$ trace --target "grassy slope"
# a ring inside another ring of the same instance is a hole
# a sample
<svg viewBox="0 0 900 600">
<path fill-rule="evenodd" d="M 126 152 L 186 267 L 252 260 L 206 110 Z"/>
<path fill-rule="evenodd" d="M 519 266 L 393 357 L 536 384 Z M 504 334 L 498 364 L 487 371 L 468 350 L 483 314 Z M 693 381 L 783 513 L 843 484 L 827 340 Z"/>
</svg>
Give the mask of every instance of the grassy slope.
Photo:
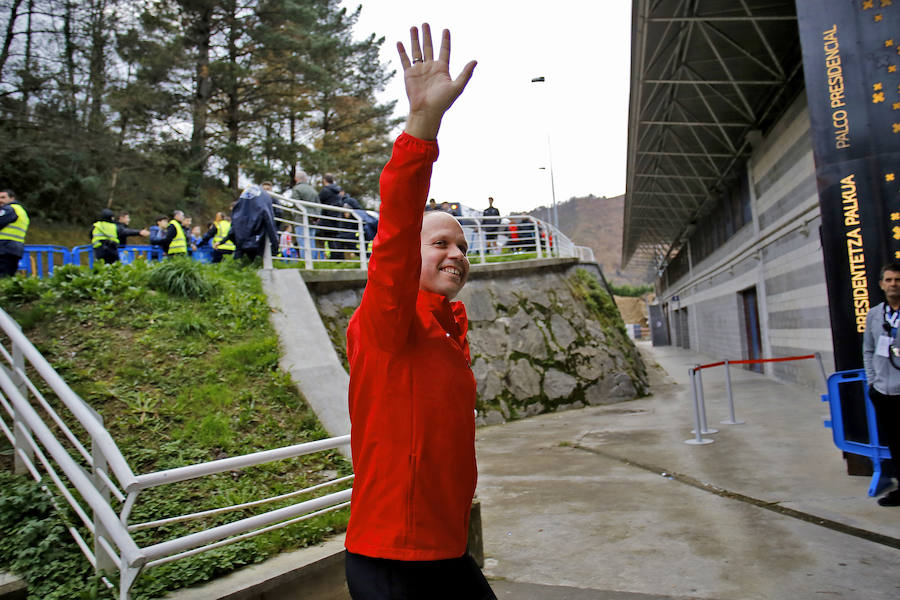
<svg viewBox="0 0 900 600">
<path fill-rule="evenodd" d="M 268 319 L 268 307 L 255 271 L 231 265 L 202 265 L 185 261 L 184 273 L 163 274 L 141 262 L 98 269 L 64 268 L 47 281 L 17 279 L 0 283 L 0 304 L 20 323 L 31 340 L 78 394 L 99 412 L 136 474 L 324 438 L 326 433 L 287 376 L 278 369 L 279 347 Z M 280 494 L 351 471 L 349 463 L 333 451 L 159 488 L 142 494 L 131 521 L 136 522 Z M 135 598 L 154 597 L 166 589 L 195 583 L 284 550 L 315 542 L 346 527 L 347 510 L 342 511 L 152 570 L 139 579 Z M 0 566 L 7 561 L 20 572 L 39 567 L 48 560 L 33 556 L 18 565 L 10 540 L 22 535 L 21 520 L 10 519 L 9 496 L 0 491 L 0 539 Z M 140 546 L 192 531 L 186 525 L 135 534 Z M 156 287 L 190 287 L 191 273 L 208 283 L 209 299 L 199 298 L 207 287 L 196 288 L 186 298 L 147 286 L 156 279 Z M 67 599 L 70 592 L 50 580 L 34 597 Z M 220 518 L 204 521 L 206 527 L 227 521 Z M 34 573 L 29 578 L 32 587 L 41 585 Z"/>
</svg>

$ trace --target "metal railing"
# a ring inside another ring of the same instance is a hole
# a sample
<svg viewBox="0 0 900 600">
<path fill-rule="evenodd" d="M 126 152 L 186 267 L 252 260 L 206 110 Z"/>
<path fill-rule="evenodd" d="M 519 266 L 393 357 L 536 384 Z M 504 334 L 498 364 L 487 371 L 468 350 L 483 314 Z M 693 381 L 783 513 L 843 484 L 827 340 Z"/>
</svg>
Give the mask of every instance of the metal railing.
<svg viewBox="0 0 900 600">
<path fill-rule="evenodd" d="M 817 352 L 809 355 L 756 359 L 727 360 L 701 365 L 697 365 L 689 369 L 695 426 L 693 432 L 696 436 L 684 442 L 690 445 L 704 445 L 714 443 L 713 439 L 701 437 L 701 436 L 717 433 L 719 430 L 708 427 L 702 377 L 702 370 L 715 367 L 724 366 L 725 372 L 726 391 L 730 418 L 721 422 L 721 424 L 732 425 L 738 425 L 746 423 L 736 418 L 730 370 L 730 365 L 757 364 L 783 362 L 813 359 L 817 361 L 822 376 L 827 387 L 828 381 L 820 353 Z"/>
<path fill-rule="evenodd" d="M 269 192 L 278 204 L 275 219 L 280 238 L 278 260 L 288 263 L 301 263 L 305 269 L 313 269 L 316 262 L 340 263 L 363 270 L 367 269 L 370 244 L 377 228 L 377 213 L 361 209 L 345 208 L 291 199 L 280 194 Z M 513 215 L 503 218 L 477 215 L 473 216 L 457 217 L 466 235 L 470 260 L 482 263 L 500 260 L 500 255 L 534 254 L 535 258 L 574 257 L 587 262 L 594 262 L 593 249 L 576 245 L 552 224 L 528 215 Z"/>
<path fill-rule="evenodd" d="M 94 542 L 90 545 L 76 526 L 67 527 L 81 550 L 98 572 L 119 573 L 119 600 L 127 600 L 136 578 L 144 570 L 349 506 L 351 490 L 346 488 L 353 478 L 352 474 L 276 496 L 182 515 L 171 515 L 136 524 L 128 521 L 142 491 L 161 486 L 328 450 L 350 444 L 348 435 L 139 475 L 135 475 L 97 413 L 74 392 L 29 341 L 12 318 L 0 308 L 0 330 L 9 341 L 9 350 L 0 343 L 0 429 L 14 447 L 16 472 L 29 473 L 36 481 L 46 481 L 45 489 L 57 507 L 55 495 L 49 493 L 51 481 Z M 138 546 L 131 533 L 310 495 L 314 497 L 231 522 L 145 546 Z M 338 486 L 337 491 L 319 495 L 328 486 Z"/>
</svg>

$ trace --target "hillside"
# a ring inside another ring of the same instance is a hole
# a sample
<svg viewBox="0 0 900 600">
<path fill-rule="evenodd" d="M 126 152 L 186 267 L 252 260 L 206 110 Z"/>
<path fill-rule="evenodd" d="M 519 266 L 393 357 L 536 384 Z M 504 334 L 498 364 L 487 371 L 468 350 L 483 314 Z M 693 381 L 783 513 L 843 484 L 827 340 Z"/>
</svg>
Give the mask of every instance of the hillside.
<svg viewBox="0 0 900 600">
<path fill-rule="evenodd" d="M 641 284 L 650 281 L 640 274 L 622 271 L 620 264 L 624 221 L 624 195 L 610 198 L 591 196 L 574 198 L 559 204 L 557 208 L 560 230 L 577 244 L 592 248 L 595 258 L 602 268 L 607 279 L 613 284 Z M 540 207 L 526 214 L 543 219 L 547 219 L 547 207 Z"/>
</svg>

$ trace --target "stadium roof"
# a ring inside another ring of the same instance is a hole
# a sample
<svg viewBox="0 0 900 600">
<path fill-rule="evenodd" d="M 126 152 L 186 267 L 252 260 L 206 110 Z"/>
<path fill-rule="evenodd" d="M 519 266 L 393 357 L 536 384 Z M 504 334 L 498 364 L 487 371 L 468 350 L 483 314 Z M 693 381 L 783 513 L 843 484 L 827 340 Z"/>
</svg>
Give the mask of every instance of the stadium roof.
<svg viewBox="0 0 900 600">
<path fill-rule="evenodd" d="M 665 265 L 692 232 L 698 219 L 711 210 L 729 183 L 737 177 L 752 149 L 751 144 L 769 129 L 803 87 L 802 60 L 794 0 L 633 0 L 632 64 L 622 265 L 632 269 Z"/>
</svg>

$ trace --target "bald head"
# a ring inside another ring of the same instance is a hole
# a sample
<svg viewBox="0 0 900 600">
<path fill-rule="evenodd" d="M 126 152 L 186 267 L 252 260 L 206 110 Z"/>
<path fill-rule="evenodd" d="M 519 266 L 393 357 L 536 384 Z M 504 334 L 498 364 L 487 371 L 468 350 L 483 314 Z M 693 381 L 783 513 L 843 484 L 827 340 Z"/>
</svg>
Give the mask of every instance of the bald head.
<svg viewBox="0 0 900 600">
<path fill-rule="evenodd" d="M 432 229 L 442 227 L 449 227 L 457 229 L 461 233 L 462 229 L 457 219 L 452 214 L 440 211 L 429 211 L 424 214 L 422 229 L 423 237 L 425 234 L 427 229 Z"/>
</svg>

